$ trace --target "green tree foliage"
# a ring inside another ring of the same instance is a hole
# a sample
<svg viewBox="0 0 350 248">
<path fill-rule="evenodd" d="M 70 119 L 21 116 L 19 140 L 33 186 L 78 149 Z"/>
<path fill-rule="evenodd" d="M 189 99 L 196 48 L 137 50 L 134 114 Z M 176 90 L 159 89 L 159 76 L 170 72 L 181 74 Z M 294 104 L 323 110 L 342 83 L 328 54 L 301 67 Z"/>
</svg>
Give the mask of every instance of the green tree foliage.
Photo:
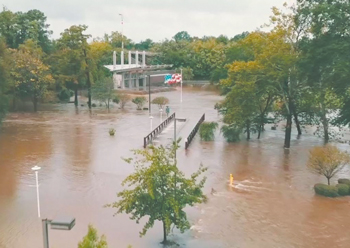
<svg viewBox="0 0 350 248">
<path fill-rule="evenodd" d="M 91 225 L 89 225 L 88 228 L 88 233 L 78 245 L 78 248 L 108 248 L 108 244 L 107 243 L 106 238 L 103 234 L 100 238 L 99 236 L 96 228 L 95 228 Z"/>
<path fill-rule="evenodd" d="M 348 79 L 350 75 L 349 67 L 350 63 L 347 55 L 350 51 L 350 23 L 349 19 L 350 13 L 350 2 L 339 0 L 322 0 L 318 1 L 304 0 L 299 0 L 297 16 L 307 20 L 307 28 L 311 34 L 303 38 L 300 45 L 302 52 L 302 59 L 300 65 L 300 69 L 310 86 L 312 93 L 315 97 L 315 115 L 319 123 L 321 124 L 325 142 L 328 142 L 330 138 L 329 129 L 329 124 L 347 124 L 347 113 L 349 110 L 348 99 L 350 99 Z M 341 109 L 338 120 L 334 120 L 330 117 L 334 116 L 339 108 Z"/>
<path fill-rule="evenodd" d="M 137 109 L 138 110 L 142 110 L 142 109 L 144 105 L 147 101 L 147 99 L 145 97 L 141 96 L 140 97 L 136 97 L 132 99 L 132 101 L 135 105 L 136 103 Z"/>
<path fill-rule="evenodd" d="M 198 171 L 192 174 L 190 178 L 186 178 L 183 172 L 178 169 L 175 156 L 175 152 L 178 147 L 178 143 L 174 143 L 171 147 L 167 148 L 162 146 L 158 147 L 151 146 L 147 149 L 137 150 L 134 151 L 135 158 L 125 159 L 126 162 L 134 165 L 135 172 L 130 175 L 123 181 L 123 185 L 127 185 L 131 188 L 118 193 L 120 200 L 107 206 L 117 209 L 117 213 L 124 213 L 131 214 L 130 218 L 138 223 L 144 217 L 148 217 L 147 221 L 139 235 L 144 236 L 148 230 L 153 227 L 156 221 L 161 221 L 163 225 L 163 243 L 167 243 L 167 237 L 173 225 L 182 232 L 190 228 L 190 224 L 188 220 L 184 207 L 204 202 L 206 198 L 202 191 L 206 178 L 199 179 L 206 169 L 201 166 Z"/>
<path fill-rule="evenodd" d="M 37 10 L 30 10 L 24 13 L 22 12 L 18 12 L 14 13 L 4 7 L 2 12 L 0 14 L 0 35 L 5 38 L 5 40 L 9 48 L 18 48 L 20 44 L 24 44 L 26 40 L 31 39 L 37 42 L 43 51 L 47 53 L 51 51 L 51 42 L 49 37 L 53 31 L 48 30 L 49 26 L 46 22 L 46 16 L 41 11 Z"/>
<path fill-rule="evenodd" d="M 174 35 L 173 39 L 177 42 L 182 41 L 191 41 L 191 36 L 187 33 L 189 32 L 183 31 L 181 31 Z"/>
<path fill-rule="evenodd" d="M 218 127 L 218 123 L 214 122 L 203 122 L 200 126 L 199 132 L 201 139 L 202 140 L 206 141 L 210 141 L 214 140 L 214 133 L 215 131 Z"/>
<path fill-rule="evenodd" d="M 164 111 L 164 106 L 169 103 L 169 99 L 165 97 L 157 97 L 153 99 L 151 103 L 154 104 L 158 105 L 159 109 L 163 109 Z"/>
<path fill-rule="evenodd" d="M 41 48 L 36 48 L 35 43 L 31 40 L 27 40 L 22 46 L 21 44 L 18 50 L 12 49 L 11 51 L 14 65 L 11 69 L 11 76 L 14 82 L 13 88 L 14 96 L 18 96 L 22 98 L 29 98 L 33 103 L 34 107 L 34 111 L 37 111 L 37 106 L 39 99 L 41 99 L 53 84 L 54 82 L 48 66 L 44 64 L 39 55 L 42 54 Z"/>
<path fill-rule="evenodd" d="M 109 109 L 110 105 L 110 102 L 114 99 L 116 95 L 114 89 L 114 84 L 112 78 L 103 78 L 95 82 L 92 88 L 92 98 L 96 100 L 105 104 L 107 109 Z"/>
<path fill-rule="evenodd" d="M 225 125 L 221 127 L 221 131 L 224 137 L 227 141 L 228 142 L 237 142 L 241 139 L 240 138 L 241 129 L 237 128 L 236 126 L 230 125 Z"/>
<path fill-rule="evenodd" d="M 91 36 L 84 34 L 88 26 L 80 25 L 78 26 L 72 26 L 63 32 L 57 42 L 58 52 L 54 55 L 55 63 L 54 77 L 60 82 L 65 83 L 65 86 L 75 92 L 75 105 L 78 106 L 78 89 L 84 87 L 82 86 L 86 83 L 88 90 L 88 95 L 89 99 L 88 104 L 91 108 L 91 90 L 92 78 L 91 74 L 93 70 L 94 65 L 91 61 L 90 49 L 87 43 L 87 39 Z"/>
<path fill-rule="evenodd" d="M 10 67 L 10 63 L 11 59 L 9 54 L 6 48 L 6 43 L 2 40 L 0 40 L 0 125 L 7 111 L 8 107 L 8 98 L 7 93 L 9 89 L 10 77 L 9 73 Z"/>
</svg>

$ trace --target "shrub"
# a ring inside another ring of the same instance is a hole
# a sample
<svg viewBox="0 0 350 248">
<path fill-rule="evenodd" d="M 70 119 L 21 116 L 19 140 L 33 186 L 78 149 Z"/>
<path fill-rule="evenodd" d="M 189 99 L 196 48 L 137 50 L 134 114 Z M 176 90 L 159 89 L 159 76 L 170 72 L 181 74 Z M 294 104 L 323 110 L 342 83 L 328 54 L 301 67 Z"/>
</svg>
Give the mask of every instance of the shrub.
<svg viewBox="0 0 350 248">
<path fill-rule="evenodd" d="M 98 106 L 94 103 L 92 103 L 91 105 L 92 107 L 96 107 Z"/>
<path fill-rule="evenodd" d="M 58 94 L 58 97 L 60 101 L 69 101 L 70 99 L 74 94 L 75 93 L 71 90 L 64 88 L 66 89 L 62 89 Z"/>
<path fill-rule="evenodd" d="M 111 128 L 109 131 L 110 136 L 114 136 L 116 131 L 114 130 L 116 129 Z"/>
<path fill-rule="evenodd" d="M 338 183 L 341 184 L 345 184 L 350 186 L 350 179 L 338 179 Z"/>
<path fill-rule="evenodd" d="M 341 196 L 344 196 L 349 195 L 350 188 L 349 185 L 345 184 L 337 184 L 336 186 L 338 190 L 338 194 Z"/>
<path fill-rule="evenodd" d="M 214 132 L 218 127 L 218 123 L 214 122 L 203 122 L 200 126 L 199 133 L 202 140 L 207 141 L 212 141 L 214 138 Z"/>
<path fill-rule="evenodd" d="M 228 126 L 224 125 L 226 126 L 222 126 L 221 131 L 224 137 L 227 141 L 228 142 L 238 142 L 240 139 L 239 135 L 240 137 L 241 130 L 239 128 L 232 126 Z"/>
<path fill-rule="evenodd" d="M 314 187 L 315 192 L 316 194 L 328 197 L 337 197 L 339 196 L 338 192 L 338 188 L 336 186 L 332 186 L 324 184 L 316 184 Z"/>
<path fill-rule="evenodd" d="M 130 95 L 129 95 L 125 93 L 119 93 L 118 96 L 120 103 L 121 110 L 122 108 L 123 110 L 127 102 L 129 102 L 131 99 Z"/>
<path fill-rule="evenodd" d="M 158 97 L 154 99 L 153 99 L 151 103 L 153 104 L 157 104 L 159 108 L 159 109 L 163 109 L 165 105 L 169 103 L 169 99 L 165 97 Z"/>
<path fill-rule="evenodd" d="M 132 100 L 133 103 L 137 105 L 137 110 L 142 110 L 143 105 L 145 104 L 147 100 L 146 98 L 142 96 L 143 97 L 136 97 L 133 99 Z"/>
<path fill-rule="evenodd" d="M 120 99 L 118 95 L 114 95 L 113 100 L 112 98 L 113 103 L 114 103 L 118 104 L 120 101 Z"/>
</svg>

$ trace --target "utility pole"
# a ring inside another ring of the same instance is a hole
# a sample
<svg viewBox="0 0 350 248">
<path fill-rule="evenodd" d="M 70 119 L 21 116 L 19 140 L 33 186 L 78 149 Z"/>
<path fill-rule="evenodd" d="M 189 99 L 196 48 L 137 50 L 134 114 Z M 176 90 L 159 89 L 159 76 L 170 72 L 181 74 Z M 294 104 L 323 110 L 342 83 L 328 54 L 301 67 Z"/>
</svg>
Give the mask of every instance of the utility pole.
<svg viewBox="0 0 350 248">
<path fill-rule="evenodd" d="M 119 14 L 121 17 L 122 33 L 121 31 L 122 39 L 122 52 L 124 49 L 123 35 L 123 14 Z"/>
</svg>

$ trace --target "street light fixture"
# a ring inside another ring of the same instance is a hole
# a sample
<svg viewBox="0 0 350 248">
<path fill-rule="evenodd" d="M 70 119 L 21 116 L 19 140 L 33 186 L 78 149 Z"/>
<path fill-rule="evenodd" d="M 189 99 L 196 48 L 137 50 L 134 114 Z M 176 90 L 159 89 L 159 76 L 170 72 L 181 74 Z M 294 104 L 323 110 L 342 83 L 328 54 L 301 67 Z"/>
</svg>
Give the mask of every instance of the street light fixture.
<svg viewBox="0 0 350 248">
<path fill-rule="evenodd" d="M 121 17 L 122 31 L 121 36 L 122 34 L 122 52 L 124 49 L 123 36 L 123 14 L 119 14 Z"/>
<path fill-rule="evenodd" d="M 152 133 L 153 129 L 152 124 L 153 116 L 149 116 L 150 122 L 150 130 Z"/>
<path fill-rule="evenodd" d="M 35 166 L 31 168 L 33 169 L 31 170 L 35 171 L 36 179 L 36 184 L 37 198 L 37 202 L 38 214 L 39 219 L 40 217 L 40 206 L 39 191 L 38 176 L 38 172 L 41 168 L 42 167 Z"/>
<path fill-rule="evenodd" d="M 75 218 L 67 217 L 69 218 L 59 218 L 52 220 L 46 219 L 42 219 L 43 234 L 44 248 L 49 248 L 48 228 L 48 225 L 51 225 L 51 229 L 58 230 L 71 230 L 75 225 Z"/>
</svg>

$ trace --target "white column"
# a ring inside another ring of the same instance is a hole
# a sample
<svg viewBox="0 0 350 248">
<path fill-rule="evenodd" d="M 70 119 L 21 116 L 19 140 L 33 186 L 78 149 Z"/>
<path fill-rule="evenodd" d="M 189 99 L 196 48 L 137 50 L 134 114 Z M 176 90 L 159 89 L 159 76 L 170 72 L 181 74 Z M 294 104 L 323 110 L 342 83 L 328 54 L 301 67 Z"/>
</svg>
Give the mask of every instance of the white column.
<svg viewBox="0 0 350 248">
<path fill-rule="evenodd" d="M 145 75 L 141 75 L 143 76 L 142 80 L 143 84 L 143 90 L 146 91 L 147 91 L 147 87 L 146 86 L 147 80 Z"/>
<path fill-rule="evenodd" d="M 128 54 L 128 59 L 129 69 L 131 66 L 131 51 L 129 51 Z"/>
<path fill-rule="evenodd" d="M 137 72 L 136 76 L 136 80 L 135 78 L 136 83 L 136 87 L 139 92 L 139 75 Z"/>
<path fill-rule="evenodd" d="M 113 70 L 117 69 L 116 68 L 116 51 L 114 51 L 113 54 Z"/>
<path fill-rule="evenodd" d="M 145 67 L 146 65 L 146 53 L 147 52 L 143 51 L 142 58 L 142 66 Z"/>
<path fill-rule="evenodd" d="M 122 79 L 121 80 L 121 88 L 124 89 L 125 89 L 125 74 L 123 74 L 125 73 L 121 74 Z"/>
<path fill-rule="evenodd" d="M 121 51 L 121 68 L 123 68 L 124 64 L 124 51 Z"/>
<path fill-rule="evenodd" d="M 129 89 L 132 89 L 133 88 L 133 84 L 132 75 L 129 71 Z"/>
<path fill-rule="evenodd" d="M 36 185 L 37 201 L 38 216 L 40 219 L 40 205 L 39 190 L 38 175 L 38 170 L 42 169 L 40 168 L 42 167 L 35 166 L 31 169 L 34 171 L 35 171 L 36 181 Z"/>
<path fill-rule="evenodd" d="M 139 57 L 139 53 L 140 52 L 136 51 L 136 56 L 135 61 L 136 59 L 136 65 L 139 65 L 139 59 L 138 61 Z"/>
</svg>

